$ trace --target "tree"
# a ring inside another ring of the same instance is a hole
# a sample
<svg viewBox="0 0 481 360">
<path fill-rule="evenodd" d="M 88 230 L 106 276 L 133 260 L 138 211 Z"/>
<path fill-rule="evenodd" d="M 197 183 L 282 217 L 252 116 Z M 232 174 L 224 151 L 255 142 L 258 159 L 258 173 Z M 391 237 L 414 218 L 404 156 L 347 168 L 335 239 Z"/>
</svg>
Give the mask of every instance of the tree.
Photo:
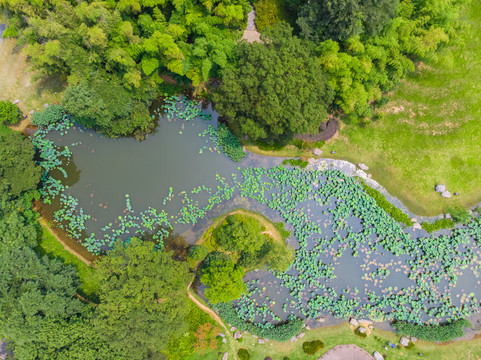
<svg viewBox="0 0 481 360">
<path fill-rule="evenodd" d="M 34 153 L 33 144 L 20 133 L 7 133 L 0 136 L 0 182 L 8 186 L 13 196 L 18 196 L 23 192 L 35 189 L 40 180 L 42 172 L 41 168 L 33 161 Z"/>
<path fill-rule="evenodd" d="M 213 236 L 217 243 L 221 246 L 223 250 L 231 252 L 236 251 L 240 251 L 255 252 L 261 248 L 265 241 L 259 221 L 252 217 L 238 214 L 234 214 L 226 217 L 221 224 L 214 232 Z"/>
<path fill-rule="evenodd" d="M 251 140 L 261 139 L 271 141 L 277 141 L 290 138 L 297 133 L 317 132 L 321 123 L 326 117 L 326 110 L 332 98 L 332 91 L 323 72 L 321 71 L 316 59 L 312 56 L 310 48 L 299 39 L 292 36 L 292 28 L 282 21 L 266 32 L 263 38 L 264 43 L 254 43 L 240 42 L 238 46 L 238 66 L 235 70 L 228 69 L 223 72 L 223 80 L 215 97 L 218 113 L 227 120 L 231 128 L 237 136 L 248 135 Z"/>
<path fill-rule="evenodd" d="M 293 249 L 277 242 L 271 242 L 269 252 L 267 253 L 266 258 L 267 263 L 271 269 L 282 272 L 287 270 L 292 262 L 294 258 L 294 253 Z"/>
<path fill-rule="evenodd" d="M 211 262 L 209 266 L 202 269 L 200 279 L 203 284 L 207 286 L 205 293 L 206 298 L 213 304 L 221 302 L 227 302 L 239 298 L 246 289 L 246 287 L 242 279 L 244 275 L 244 269 L 240 267 L 236 267 L 232 260 L 220 259 Z"/>
<path fill-rule="evenodd" d="M 2 123 L 13 124 L 17 123 L 20 118 L 20 111 L 16 105 L 8 101 L 0 101 L 0 124 Z"/>
<path fill-rule="evenodd" d="M 99 294 L 100 302 L 96 310 L 97 314 L 94 324 L 103 340 L 109 343 L 112 348 L 124 354 L 131 359 L 158 358 L 160 350 L 165 349 L 171 337 L 185 330 L 185 317 L 188 310 L 186 288 L 189 277 L 186 264 L 174 261 L 169 253 L 154 250 L 155 243 L 150 242 L 142 242 L 134 237 L 128 246 L 119 243 L 108 255 L 101 258 L 96 262 L 98 280 L 101 285 Z"/>
<path fill-rule="evenodd" d="M 333 0 L 329 1 L 317 0 L 306 2 L 301 8 L 297 22 L 303 37 L 317 42 L 327 40 L 345 41 L 349 38 L 364 33 L 371 36 L 376 34 L 395 16 L 399 1 L 395 0 Z"/>
</svg>

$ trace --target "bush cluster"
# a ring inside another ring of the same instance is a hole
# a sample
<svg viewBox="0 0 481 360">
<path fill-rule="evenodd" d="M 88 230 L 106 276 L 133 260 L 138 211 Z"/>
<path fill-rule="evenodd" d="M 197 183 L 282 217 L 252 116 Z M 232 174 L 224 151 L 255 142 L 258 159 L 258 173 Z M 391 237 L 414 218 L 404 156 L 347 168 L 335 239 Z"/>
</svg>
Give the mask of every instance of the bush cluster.
<svg viewBox="0 0 481 360">
<path fill-rule="evenodd" d="M 32 116 L 32 121 L 31 119 L 32 124 L 41 128 L 46 128 L 50 125 L 57 123 L 62 119 L 65 112 L 61 105 L 50 105 L 44 110 L 39 112 L 35 112 Z"/>
<path fill-rule="evenodd" d="M 290 165 L 294 167 L 306 168 L 307 164 L 308 166 L 309 162 L 301 159 L 286 159 L 281 163 L 284 165 Z"/>
<path fill-rule="evenodd" d="M 408 215 L 407 215 L 388 201 L 383 194 L 367 185 L 364 181 L 360 180 L 360 182 L 366 192 L 375 200 L 379 207 L 380 207 L 384 210 L 393 218 L 398 222 L 406 225 L 410 227 L 412 223 Z"/>
<path fill-rule="evenodd" d="M 246 349 L 243 348 L 239 349 L 237 354 L 240 360 L 250 360 L 251 357 L 249 351 Z"/>
<path fill-rule="evenodd" d="M 428 223 L 426 222 L 422 224 L 422 228 L 430 233 L 441 229 L 446 229 L 454 227 L 454 222 L 450 219 L 439 219 L 432 223 Z"/>
<path fill-rule="evenodd" d="M 254 335 L 264 338 L 267 338 L 272 340 L 284 342 L 297 335 L 302 329 L 304 325 L 304 321 L 300 319 L 292 319 L 277 325 L 272 328 L 260 328 L 250 323 L 246 322 L 241 318 L 237 314 L 233 307 L 232 302 L 227 303 L 221 303 L 214 305 L 219 311 L 221 317 L 227 322 L 241 331 L 247 331 Z"/>
<path fill-rule="evenodd" d="M 466 224 L 471 220 L 471 216 L 467 209 L 466 209 L 462 207 L 448 207 L 446 212 L 450 213 L 454 221 L 454 222 L 459 223 Z"/>
<path fill-rule="evenodd" d="M 398 331 L 399 333 L 416 337 L 419 339 L 431 341 L 448 341 L 464 335 L 463 327 L 470 327 L 470 323 L 465 319 L 459 319 L 459 320 L 444 324 L 436 325 L 420 325 L 412 324 L 407 322 L 399 321 L 393 324 L 394 329 Z"/>
<path fill-rule="evenodd" d="M 17 123 L 20 118 L 20 112 L 17 106 L 17 105 L 14 104 L 8 101 L 0 101 L 0 124 L 2 123 L 13 124 Z"/>
<path fill-rule="evenodd" d="M 312 341 L 304 342 L 302 346 L 304 353 L 311 355 L 315 354 L 316 352 L 320 350 L 324 347 L 324 343 L 320 340 L 314 340 Z"/>
<path fill-rule="evenodd" d="M 193 259 L 197 261 L 203 261 L 209 253 L 209 250 L 205 247 L 201 245 L 195 245 L 191 247 L 189 254 L 189 256 Z"/>
</svg>

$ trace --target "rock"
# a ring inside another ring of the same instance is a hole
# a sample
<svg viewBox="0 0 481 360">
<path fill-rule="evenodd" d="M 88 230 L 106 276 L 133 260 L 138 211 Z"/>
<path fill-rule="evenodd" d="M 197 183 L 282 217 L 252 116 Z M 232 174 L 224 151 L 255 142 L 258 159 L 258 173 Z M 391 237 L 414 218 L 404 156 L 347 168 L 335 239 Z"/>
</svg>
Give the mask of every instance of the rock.
<svg viewBox="0 0 481 360">
<path fill-rule="evenodd" d="M 225 334 L 221 333 L 218 333 L 218 336 L 220 336 L 224 338 L 225 338 Z"/>
<path fill-rule="evenodd" d="M 21 101 L 18 99 L 14 101 L 13 100 L 13 104 L 17 104 Z"/>
<path fill-rule="evenodd" d="M 368 327 L 370 330 L 374 329 L 374 326 L 372 325 L 368 325 Z"/>
<path fill-rule="evenodd" d="M 297 335 L 297 339 L 300 339 L 304 337 L 305 335 L 304 331 L 303 333 L 302 331 L 301 333 Z"/>
<path fill-rule="evenodd" d="M 316 148 L 312 151 L 313 155 L 318 156 L 322 155 L 323 151 L 318 148 Z"/>
<path fill-rule="evenodd" d="M 369 169 L 367 165 L 363 163 L 358 163 L 358 167 L 362 170 L 367 171 Z"/>
<path fill-rule="evenodd" d="M 293 342 L 297 341 L 297 338 L 294 336 L 288 341 Z"/>
<path fill-rule="evenodd" d="M 409 220 L 412 220 L 410 221 L 414 223 L 418 222 L 417 218 L 414 217 Z"/>
<path fill-rule="evenodd" d="M 228 352 L 225 352 L 223 355 L 222 360 L 227 360 L 228 358 Z"/>
<path fill-rule="evenodd" d="M 441 196 L 445 198 L 449 198 L 451 197 L 451 193 L 448 191 L 443 191 L 441 194 Z"/>
<path fill-rule="evenodd" d="M 401 337 L 400 339 L 400 343 L 401 345 L 406 347 L 407 346 L 409 345 L 409 341 L 411 341 L 409 339 L 405 337 Z"/>
<path fill-rule="evenodd" d="M 454 194 L 455 196 L 459 196 L 461 194 L 459 192 L 455 192 Z"/>
<path fill-rule="evenodd" d="M 366 333 L 367 329 L 365 327 L 361 326 L 358 328 L 358 332 L 362 334 Z"/>
<path fill-rule="evenodd" d="M 308 158 L 308 164 L 311 165 L 315 163 L 315 159 L 313 158 Z"/>
<path fill-rule="evenodd" d="M 357 319 L 351 318 L 349 322 L 350 324 L 357 327 L 359 324 L 360 323 L 356 320 Z"/>
<path fill-rule="evenodd" d="M 258 339 L 258 343 L 260 344 L 264 344 L 266 342 L 262 339 Z"/>
<path fill-rule="evenodd" d="M 411 336 L 410 339 L 412 342 L 416 342 L 418 339 L 415 337 Z"/>
<path fill-rule="evenodd" d="M 35 112 L 35 110 L 30 110 L 29 113 L 29 115 L 33 115 Z"/>
<path fill-rule="evenodd" d="M 223 338 L 222 341 L 222 343 L 226 343 L 227 342 L 226 338 Z"/>
<path fill-rule="evenodd" d="M 366 319 L 362 319 L 358 321 L 360 322 L 358 323 L 371 325 L 374 323 L 370 320 Z"/>
<path fill-rule="evenodd" d="M 372 176 L 372 174 L 367 174 L 367 178 L 371 178 Z"/>
<path fill-rule="evenodd" d="M 473 215 L 473 211 L 469 209 L 467 211 L 469 215 Z"/>
<path fill-rule="evenodd" d="M 336 154 L 336 151 L 331 151 L 331 154 Z"/>
<path fill-rule="evenodd" d="M 416 222 L 416 223 L 413 224 L 413 229 L 417 229 L 418 230 L 422 229 L 422 225 Z"/>
<path fill-rule="evenodd" d="M 447 213 L 443 216 L 447 219 L 452 219 L 452 218 L 451 214 Z"/>
<path fill-rule="evenodd" d="M 439 184 L 435 186 L 435 191 L 437 192 L 441 192 L 441 193 L 445 191 L 446 191 L 446 186 L 442 184 Z"/>
<path fill-rule="evenodd" d="M 49 107 L 49 104 L 47 103 L 42 106 L 45 108 L 45 109 Z"/>
<path fill-rule="evenodd" d="M 357 170 L 356 173 L 356 175 L 364 179 L 368 178 L 367 177 L 367 175 L 365 171 L 361 170 Z"/>
<path fill-rule="evenodd" d="M 237 330 L 236 327 L 232 326 L 231 325 L 230 331 L 233 332 Z"/>
<path fill-rule="evenodd" d="M 242 337 L 242 333 L 240 331 L 236 331 L 233 336 L 235 340 L 236 339 L 240 339 Z"/>
<path fill-rule="evenodd" d="M 266 343 L 270 341 L 269 339 L 264 339 L 264 340 Z"/>
<path fill-rule="evenodd" d="M 373 354 L 374 359 L 377 360 L 384 360 L 384 357 L 377 351 L 376 350 Z"/>
<path fill-rule="evenodd" d="M 305 326 L 306 330 L 311 330 L 310 326 L 306 326 L 306 328 Z"/>
<path fill-rule="evenodd" d="M 317 322 L 324 323 L 326 321 L 325 318 L 321 317 L 317 319 Z"/>
</svg>

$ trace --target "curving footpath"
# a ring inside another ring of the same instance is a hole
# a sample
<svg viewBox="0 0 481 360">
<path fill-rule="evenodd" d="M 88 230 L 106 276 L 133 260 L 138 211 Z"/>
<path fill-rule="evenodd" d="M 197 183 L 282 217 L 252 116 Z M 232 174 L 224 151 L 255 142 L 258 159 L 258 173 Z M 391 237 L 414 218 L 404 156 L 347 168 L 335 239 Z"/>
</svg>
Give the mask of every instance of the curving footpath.
<svg viewBox="0 0 481 360">
<path fill-rule="evenodd" d="M 317 360 L 374 360 L 374 358 L 365 350 L 355 345 L 351 344 L 349 345 L 338 345 L 331 349 Z"/>
</svg>

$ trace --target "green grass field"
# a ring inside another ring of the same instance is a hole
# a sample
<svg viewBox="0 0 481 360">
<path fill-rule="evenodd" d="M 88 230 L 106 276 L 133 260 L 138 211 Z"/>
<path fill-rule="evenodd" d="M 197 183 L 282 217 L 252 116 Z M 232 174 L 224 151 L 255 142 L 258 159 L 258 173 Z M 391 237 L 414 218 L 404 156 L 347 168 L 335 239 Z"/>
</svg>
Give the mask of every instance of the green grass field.
<svg viewBox="0 0 481 360">
<path fill-rule="evenodd" d="M 385 118 L 363 128 L 352 125 L 345 126 L 337 139 L 325 147 L 326 152 L 333 150 L 337 152 L 336 156 L 356 163 L 363 162 L 369 166 L 374 179 L 386 187 L 391 194 L 401 199 L 414 213 L 422 215 L 437 215 L 448 205 L 473 206 L 481 201 L 481 86 L 479 82 L 481 75 L 481 3 L 473 0 L 464 14 L 463 22 L 466 26 L 459 33 L 459 37 L 455 42 L 465 45 L 453 45 L 441 52 L 440 58 L 443 65 L 431 65 L 420 64 L 416 73 L 411 75 L 397 87 L 389 97 L 391 101 L 380 109 Z M 434 186 L 439 183 L 446 184 L 449 192 L 459 192 L 460 196 L 445 200 L 434 192 Z"/>
</svg>

